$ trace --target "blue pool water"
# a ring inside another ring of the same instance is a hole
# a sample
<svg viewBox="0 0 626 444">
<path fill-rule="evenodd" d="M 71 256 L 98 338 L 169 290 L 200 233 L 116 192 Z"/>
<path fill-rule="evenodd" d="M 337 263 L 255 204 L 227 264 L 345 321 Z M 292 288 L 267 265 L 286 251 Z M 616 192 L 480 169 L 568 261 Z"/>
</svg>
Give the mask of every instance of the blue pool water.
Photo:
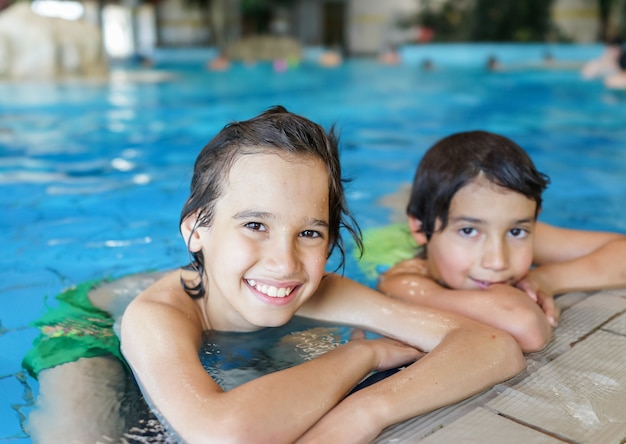
<svg viewBox="0 0 626 444">
<path fill-rule="evenodd" d="M 541 220 L 571 228 L 626 231 L 626 92 L 606 91 L 600 81 L 583 81 L 576 70 L 533 69 L 487 73 L 482 66 L 435 66 L 435 71 L 423 72 L 417 63 L 400 66 L 379 66 L 375 61 L 353 60 L 336 69 L 325 69 L 309 63 L 279 74 L 266 64 L 250 68 L 236 66 L 228 72 L 206 72 L 200 63 L 157 63 L 156 70 L 164 78 L 131 76 L 106 83 L 12 84 L 0 83 L 0 193 L 2 253 L 0 271 L 0 442 L 30 442 L 21 426 L 38 391 L 37 382 L 24 374 L 20 362 L 38 332 L 28 324 L 40 316 L 60 290 L 82 281 L 148 270 L 161 270 L 180 266 L 187 258 L 177 225 L 179 211 L 186 197 L 193 161 L 204 144 L 228 121 L 248 118 L 279 103 L 328 127 L 336 121 L 342 137 L 342 159 L 346 175 L 353 179 L 347 187 L 350 205 L 363 228 L 387 224 L 395 211 L 379 202 L 411 181 L 414 170 L 424 151 L 437 140 L 453 132 L 478 128 L 503 133 L 527 149 L 540 169 L 552 176 Z M 354 261 L 349 261 L 345 273 L 369 284 Z"/>
</svg>

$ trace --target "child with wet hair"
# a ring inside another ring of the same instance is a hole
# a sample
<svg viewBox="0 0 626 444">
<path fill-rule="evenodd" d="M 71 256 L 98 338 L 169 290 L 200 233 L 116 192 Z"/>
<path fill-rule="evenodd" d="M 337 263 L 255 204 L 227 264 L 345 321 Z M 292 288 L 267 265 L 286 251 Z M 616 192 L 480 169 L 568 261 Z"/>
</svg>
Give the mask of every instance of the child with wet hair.
<svg viewBox="0 0 626 444">
<path fill-rule="evenodd" d="M 626 286 L 626 236 L 618 233 L 584 231 L 560 228 L 536 221 L 542 206 L 542 194 L 549 183 L 549 178 L 538 171 L 527 153 L 513 141 L 503 136 L 485 131 L 459 132 L 442 139 L 426 152 L 416 171 L 407 210 L 409 230 L 416 243 L 422 247 L 417 257 L 401 261 L 380 276 L 378 287 L 381 291 L 405 300 L 463 315 L 499 328 L 514 336 L 524 351 L 535 351 L 544 347 L 551 337 L 553 327 L 557 326 L 560 315 L 553 296 L 566 292 L 592 290 Z"/>
<path fill-rule="evenodd" d="M 455 315 L 407 302 L 396 301 L 361 284 L 325 270 L 328 257 L 336 247 L 343 258 L 342 226 L 360 242 L 359 231 L 347 209 L 342 181 L 337 138 L 312 121 L 277 106 L 249 120 L 229 124 L 203 148 L 195 163 L 190 195 L 181 213 L 180 226 L 192 263 L 165 276 L 132 301 L 123 316 L 121 328 L 121 349 L 144 393 L 161 418 L 186 442 L 371 442 L 385 427 L 465 398 L 520 372 L 526 366 L 520 348 L 511 336 L 501 330 Z M 282 326 L 295 316 L 362 328 L 387 337 L 375 339 L 356 338 L 314 359 L 252 380 L 225 392 L 204 369 L 198 355 L 204 331 L 258 332 L 264 328 Z M 407 368 L 351 394 L 347 395 L 369 372 L 403 366 Z"/>
</svg>

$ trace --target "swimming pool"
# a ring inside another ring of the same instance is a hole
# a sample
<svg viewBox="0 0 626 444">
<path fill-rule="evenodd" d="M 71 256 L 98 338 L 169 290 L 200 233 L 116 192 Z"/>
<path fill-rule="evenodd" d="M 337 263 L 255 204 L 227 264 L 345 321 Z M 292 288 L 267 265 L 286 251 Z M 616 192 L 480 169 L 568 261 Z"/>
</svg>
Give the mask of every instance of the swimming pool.
<svg viewBox="0 0 626 444">
<path fill-rule="evenodd" d="M 0 84 L 0 176 L 3 254 L 1 260 L 0 279 L 0 441 L 29 442 L 21 426 L 38 391 L 37 382 L 23 373 L 20 362 L 38 332 L 28 324 L 42 314 L 51 297 L 66 287 L 87 280 L 176 267 L 188 259 L 177 230 L 178 213 L 187 193 L 192 164 L 200 148 L 228 121 L 250 117 L 277 103 L 328 126 L 337 121 L 342 137 L 342 160 L 347 175 L 353 179 L 347 188 L 350 204 L 363 229 L 387 223 L 396 213 L 379 201 L 411 181 L 416 164 L 430 144 L 451 132 L 480 128 L 505 134 L 527 149 L 540 169 L 551 176 L 541 220 L 568 227 L 626 231 L 626 93 L 606 91 L 599 81 L 583 82 L 576 71 L 553 70 L 485 71 L 482 66 L 436 66 L 433 71 L 423 72 L 418 65 L 382 66 L 373 61 L 353 60 L 334 70 L 307 64 L 280 74 L 268 64 L 216 73 L 204 71 L 200 63 L 158 63 L 156 76 L 116 76 L 112 83 Z M 345 273 L 370 283 L 351 260 Z"/>
</svg>

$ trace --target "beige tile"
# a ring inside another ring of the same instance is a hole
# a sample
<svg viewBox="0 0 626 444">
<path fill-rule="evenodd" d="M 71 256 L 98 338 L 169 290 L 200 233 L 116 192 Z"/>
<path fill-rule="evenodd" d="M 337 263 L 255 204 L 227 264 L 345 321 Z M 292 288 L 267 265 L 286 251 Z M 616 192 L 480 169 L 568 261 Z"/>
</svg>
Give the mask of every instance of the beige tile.
<svg viewBox="0 0 626 444">
<path fill-rule="evenodd" d="M 477 444 L 499 444 L 503 443 L 512 444 L 562 444 L 562 442 L 546 434 L 515 422 L 482 408 L 478 408 L 448 426 L 443 428 L 420 442 L 427 444 L 446 444 L 450 443 Z"/>
<path fill-rule="evenodd" d="M 488 407 L 511 418 L 539 429 L 546 430 L 569 441 L 582 442 L 597 442 L 595 437 L 600 433 L 611 433 L 606 442 L 619 443 L 626 435 L 626 371 L 626 337 L 599 330 L 574 346 L 571 350 L 539 369 L 517 385 L 506 390 L 495 399 L 487 403 Z"/>
</svg>

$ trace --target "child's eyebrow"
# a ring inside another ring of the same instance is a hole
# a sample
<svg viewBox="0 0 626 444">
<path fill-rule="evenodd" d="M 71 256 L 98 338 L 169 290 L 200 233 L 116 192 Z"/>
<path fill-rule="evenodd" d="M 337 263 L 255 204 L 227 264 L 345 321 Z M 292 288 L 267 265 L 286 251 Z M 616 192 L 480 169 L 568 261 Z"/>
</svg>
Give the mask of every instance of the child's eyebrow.
<svg viewBox="0 0 626 444">
<path fill-rule="evenodd" d="M 456 223 L 459 222 L 463 222 L 477 224 L 482 224 L 486 222 L 485 220 L 477 218 L 475 218 L 467 216 L 460 216 L 458 217 L 450 218 L 450 222 Z"/>
<path fill-rule="evenodd" d="M 482 219 L 466 216 L 460 216 L 456 217 L 450 219 L 450 222 L 455 223 L 459 222 L 463 222 L 475 224 L 483 224 L 487 222 Z M 531 224 L 535 219 L 531 217 L 529 218 L 518 219 L 511 221 L 512 225 L 520 225 Z"/>
<path fill-rule="evenodd" d="M 245 210 L 235 214 L 233 218 L 237 220 L 245 220 L 249 219 L 268 220 L 277 219 L 276 215 L 272 213 L 268 212 L 253 210 Z M 325 220 L 314 218 L 304 218 L 304 225 L 320 227 L 325 228 L 329 228 L 329 223 Z"/>
<path fill-rule="evenodd" d="M 308 223 L 305 225 L 310 225 L 310 226 L 323 228 L 327 229 L 329 228 L 329 224 L 327 221 L 314 218 L 310 218 L 309 220 L 308 218 Z"/>
<path fill-rule="evenodd" d="M 236 213 L 233 218 L 237 220 L 248 219 L 258 219 L 267 220 L 275 218 L 275 217 L 272 213 L 260 211 L 252 210 L 247 210 Z"/>
<path fill-rule="evenodd" d="M 533 223 L 535 220 L 535 218 L 525 218 L 523 219 L 519 219 L 514 221 L 514 224 L 517 225 L 521 225 Z"/>
</svg>

